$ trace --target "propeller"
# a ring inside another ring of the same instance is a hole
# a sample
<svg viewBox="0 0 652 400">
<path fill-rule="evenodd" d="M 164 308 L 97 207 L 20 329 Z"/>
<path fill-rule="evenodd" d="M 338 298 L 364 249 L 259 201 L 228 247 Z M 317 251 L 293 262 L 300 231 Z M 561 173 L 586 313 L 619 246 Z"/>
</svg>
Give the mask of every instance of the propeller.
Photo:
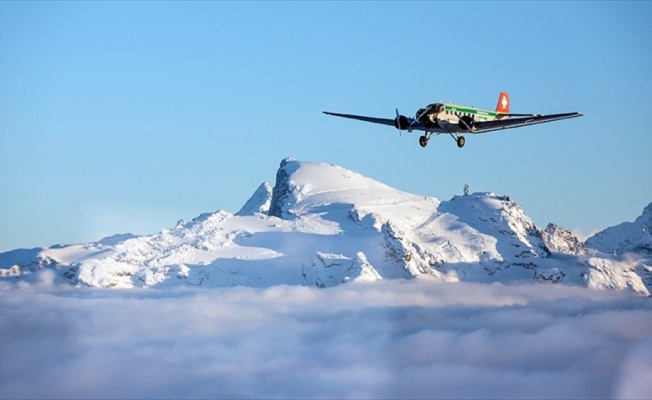
<svg viewBox="0 0 652 400">
<path fill-rule="evenodd" d="M 396 114 L 396 118 L 394 120 L 394 125 L 398 130 L 402 137 L 402 130 L 405 129 L 409 129 L 411 125 L 411 124 L 410 120 L 406 117 L 402 115 L 400 115 L 398 109 L 395 109 Z"/>
<path fill-rule="evenodd" d="M 469 119 L 469 117 L 465 116 L 459 117 L 459 123 L 460 127 L 465 129 L 469 131 L 473 131 L 473 127 L 475 126 L 475 115 L 470 116 L 470 122 L 470 123 L 466 121 Z"/>
<path fill-rule="evenodd" d="M 400 123 L 400 115 L 398 109 L 399 108 L 395 108 L 396 117 L 395 120 L 395 125 L 399 132 L 399 134 L 402 138 L 402 131 Z"/>
</svg>

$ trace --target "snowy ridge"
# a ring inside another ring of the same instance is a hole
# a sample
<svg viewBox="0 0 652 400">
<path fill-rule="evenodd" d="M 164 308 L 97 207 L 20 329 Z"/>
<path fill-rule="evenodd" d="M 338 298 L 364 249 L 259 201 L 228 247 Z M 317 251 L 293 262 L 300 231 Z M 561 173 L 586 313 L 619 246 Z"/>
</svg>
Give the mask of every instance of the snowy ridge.
<svg viewBox="0 0 652 400">
<path fill-rule="evenodd" d="M 652 288 L 652 202 L 644 208 L 642 215 L 631 222 L 625 222 L 597 233 L 586 241 L 586 246 L 591 252 L 599 254 L 602 259 L 598 266 L 604 269 L 625 268 L 627 273 L 639 276 L 648 289 Z"/>
<path fill-rule="evenodd" d="M 598 250 L 604 253 L 611 254 L 620 255 L 631 252 L 645 254 L 652 256 L 652 202 L 643 211 L 642 215 L 632 222 L 625 222 L 599 232 L 587 240 L 586 246 Z"/>
<path fill-rule="evenodd" d="M 79 286 L 120 288 L 193 286 L 220 287 L 238 285 L 264 287 L 281 284 L 327 287 L 349 282 L 423 277 L 442 282 L 472 281 L 481 282 L 507 282 L 532 280 L 600 288 L 627 289 L 649 296 L 650 285 L 646 259 L 632 258 L 627 251 L 648 248 L 637 245 L 623 248 L 623 252 L 612 256 L 599 246 L 589 252 L 565 229 L 550 225 L 544 231 L 538 228 L 514 200 L 494 193 L 475 193 L 446 201 L 402 192 L 369 178 L 335 165 L 284 159 L 277 173 L 275 186 L 262 183 L 237 214 L 221 211 L 203 214 L 189 222 L 181 221 L 173 228 L 149 236 L 117 235 L 92 243 L 31 250 L 17 250 L 0 254 L 0 277 L 7 279 L 35 279 L 35 273 L 44 270 L 54 271 L 57 280 Z M 649 229 L 649 218 L 642 224 Z"/>
</svg>

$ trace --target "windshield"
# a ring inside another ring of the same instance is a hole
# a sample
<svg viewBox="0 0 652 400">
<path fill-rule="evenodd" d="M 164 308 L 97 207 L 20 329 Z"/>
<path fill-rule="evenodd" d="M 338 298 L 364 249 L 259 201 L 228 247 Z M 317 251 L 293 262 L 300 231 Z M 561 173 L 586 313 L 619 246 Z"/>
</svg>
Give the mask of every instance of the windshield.
<svg viewBox="0 0 652 400">
<path fill-rule="evenodd" d="M 430 104 L 428 107 L 430 110 L 435 112 L 438 113 L 444 110 L 444 105 L 440 103 L 433 103 L 435 104 Z"/>
</svg>

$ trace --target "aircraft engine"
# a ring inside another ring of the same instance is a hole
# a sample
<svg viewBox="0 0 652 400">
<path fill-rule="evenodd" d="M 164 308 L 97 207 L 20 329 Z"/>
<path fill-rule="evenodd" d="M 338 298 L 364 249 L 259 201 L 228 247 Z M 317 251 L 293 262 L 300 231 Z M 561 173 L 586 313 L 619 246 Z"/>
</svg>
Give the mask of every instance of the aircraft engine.
<svg viewBox="0 0 652 400">
<path fill-rule="evenodd" d="M 410 127 L 410 123 L 408 119 L 408 118 L 403 115 L 398 115 L 394 120 L 394 125 L 397 129 L 401 130 L 405 130 L 409 128 Z"/>
<path fill-rule="evenodd" d="M 458 124 L 461 129 L 464 130 L 468 130 L 473 129 L 474 125 L 474 120 L 472 117 L 468 116 L 461 116 Z"/>
<path fill-rule="evenodd" d="M 430 127 L 441 128 L 445 122 L 443 121 L 439 118 L 439 114 L 435 112 L 433 112 L 429 114 L 428 113 L 427 120 L 423 122 L 428 126 Z"/>
</svg>

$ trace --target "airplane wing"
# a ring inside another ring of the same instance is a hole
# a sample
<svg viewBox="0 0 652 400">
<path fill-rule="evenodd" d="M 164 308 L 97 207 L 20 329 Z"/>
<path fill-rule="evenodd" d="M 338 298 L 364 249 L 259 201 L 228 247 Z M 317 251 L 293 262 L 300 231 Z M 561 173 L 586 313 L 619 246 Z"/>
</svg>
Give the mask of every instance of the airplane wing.
<svg viewBox="0 0 652 400">
<path fill-rule="evenodd" d="M 336 113 L 324 111 L 323 113 L 329 115 L 358 120 L 385 125 L 394 126 L 394 119 L 390 119 L 370 117 L 362 116 L 347 114 Z"/>
<path fill-rule="evenodd" d="M 334 116 L 352 119 L 379 124 L 391 126 L 396 127 L 395 119 L 380 118 L 347 114 L 335 113 L 331 112 L 323 111 L 324 114 Z M 407 122 L 409 126 L 403 129 L 408 131 L 417 130 L 426 130 L 422 123 L 412 118 L 406 118 Z"/>
<path fill-rule="evenodd" d="M 579 112 L 571 112 L 573 113 L 568 113 L 545 115 L 533 115 L 528 117 L 480 122 L 476 122 L 474 126 L 474 133 L 481 133 L 524 126 L 537 124 L 572 118 L 583 116 L 583 114 Z"/>
</svg>

